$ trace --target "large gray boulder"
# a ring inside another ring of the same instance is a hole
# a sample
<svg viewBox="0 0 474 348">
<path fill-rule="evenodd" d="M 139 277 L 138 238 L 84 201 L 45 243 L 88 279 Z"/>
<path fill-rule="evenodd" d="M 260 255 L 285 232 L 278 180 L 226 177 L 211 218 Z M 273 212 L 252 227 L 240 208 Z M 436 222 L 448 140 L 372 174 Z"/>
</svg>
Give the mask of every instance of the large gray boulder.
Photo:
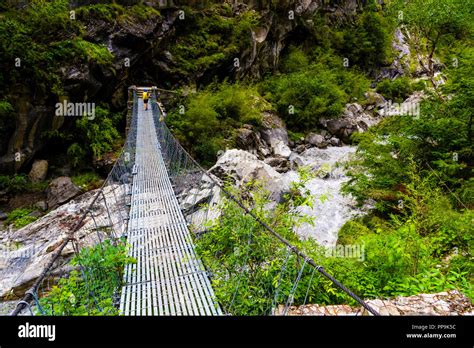
<svg viewBox="0 0 474 348">
<path fill-rule="evenodd" d="M 291 155 L 291 151 L 288 145 L 288 136 L 286 128 L 267 128 L 260 131 L 262 137 L 271 149 L 273 154 L 273 155 L 287 158 Z"/>
<path fill-rule="evenodd" d="M 226 151 L 218 160 L 214 166 L 208 171 L 222 179 L 230 177 L 234 181 L 237 186 L 242 186 L 249 182 L 256 181 L 262 184 L 264 188 L 270 192 L 270 198 L 276 201 L 280 201 L 283 194 L 287 192 L 289 188 L 288 184 L 282 180 L 282 175 L 269 165 L 258 159 L 255 155 L 243 150 L 233 149 Z"/>
<path fill-rule="evenodd" d="M 282 141 L 275 141 L 271 146 L 273 150 L 273 154 L 278 157 L 288 158 L 291 154 L 291 150 L 287 144 L 286 144 Z"/>
<path fill-rule="evenodd" d="M 288 133 L 284 124 L 282 120 L 278 116 L 271 112 L 265 112 L 263 116 L 263 124 L 264 128 L 260 130 L 261 137 L 268 145 L 272 151 L 274 156 L 287 158 L 291 155 L 291 151 L 288 145 L 289 144 Z"/>
<path fill-rule="evenodd" d="M 365 111 L 361 105 L 357 103 L 350 103 L 352 104 L 347 104 L 342 116 L 336 119 L 321 119 L 320 124 L 328 130 L 331 134 L 340 139 L 346 144 L 350 144 L 352 134 L 366 131 L 371 126 L 379 122 L 382 117 L 376 117 Z"/>
<path fill-rule="evenodd" d="M 48 169 L 48 161 L 44 160 L 35 160 L 33 164 L 31 169 L 29 173 L 29 179 L 34 183 L 36 183 L 45 180 L 47 175 Z"/>
<path fill-rule="evenodd" d="M 291 169 L 290 168 L 290 162 L 288 158 L 283 157 L 279 156 L 275 156 L 277 157 L 269 157 L 264 160 L 264 162 L 274 168 L 277 172 L 282 173 L 286 172 Z"/>
<path fill-rule="evenodd" d="M 306 143 L 310 144 L 310 145 L 319 147 L 320 148 L 325 148 L 328 146 L 328 142 L 326 140 L 323 135 L 315 133 L 309 133 L 306 137 L 305 139 Z"/>
<path fill-rule="evenodd" d="M 262 158 L 263 158 L 271 154 L 271 151 L 266 144 L 261 138 L 261 136 L 259 132 L 253 130 L 253 127 L 248 125 L 243 125 L 245 126 L 237 131 L 236 143 L 239 148 L 250 152 L 256 154 Z"/>
<path fill-rule="evenodd" d="M 54 208 L 62 204 L 67 202 L 81 193 L 81 189 L 72 182 L 71 178 L 64 176 L 55 179 L 51 182 L 46 192 L 47 194 L 47 204 L 50 209 Z"/>
</svg>

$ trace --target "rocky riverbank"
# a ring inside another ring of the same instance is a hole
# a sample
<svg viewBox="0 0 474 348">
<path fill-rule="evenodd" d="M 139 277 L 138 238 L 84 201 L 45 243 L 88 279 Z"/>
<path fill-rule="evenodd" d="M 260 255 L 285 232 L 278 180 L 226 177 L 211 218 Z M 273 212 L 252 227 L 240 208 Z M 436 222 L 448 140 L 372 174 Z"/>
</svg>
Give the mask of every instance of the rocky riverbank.
<svg viewBox="0 0 474 348">
<path fill-rule="evenodd" d="M 471 300 L 456 290 L 450 291 L 432 294 L 422 294 L 406 297 L 399 297 L 392 299 L 380 299 L 368 300 L 366 303 L 376 310 L 379 314 L 389 316 L 400 316 L 405 315 L 409 316 L 424 315 L 436 316 L 467 315 L 474 315 L 474 309 Z M 334 305 L 328 306 L 308 305 L 302 306 L 291 306 L 288 310 L 287 315 L 333 316 L 359 316 L 370 315 L 363 307 L 351 307 L 347 305 Z M 284 307 L 280 306 L 276 315 L 283 313 Z"/>
</svg>

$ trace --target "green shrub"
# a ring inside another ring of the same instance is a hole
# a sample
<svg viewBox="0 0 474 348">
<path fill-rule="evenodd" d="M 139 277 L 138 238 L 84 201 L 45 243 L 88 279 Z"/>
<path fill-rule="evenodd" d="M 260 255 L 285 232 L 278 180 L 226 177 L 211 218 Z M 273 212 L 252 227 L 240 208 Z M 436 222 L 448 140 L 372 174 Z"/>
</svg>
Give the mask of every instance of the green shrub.
<svg viewBox="0 0 474 348">
<path fill-rule="evenodd" d="M 375 216 L 361 218 L 348 222 L 341 231 L 338 246 L 353 245 L 361 247 L 362 253 L 359 258 L 337 257 L 328 253 L 312 239 L 301 240 L 293 233 L 293 227 L 306 220 L 305 216 L 295 216 L 294 205 L 311 205 L 311 200 L 307 202 L 308 192 L 304 191 L 305 172 L 301 176 L 301 182 L 293 187 L 301 196 L 293 192 L 286 202 L 278 204 L 273 211 L 264 208 L 268 202 L 265 192 L 257 185 L 248 192 L 233 192 L 237 196 L 253 197 L 247 203 L 255 215 L 272 226 L 274 230 L 311 257 L 328 272 L 348 288 L 363 298 L 382 298 L 413 295 L 423 292 L 439 292 L 457 288 L 468 296 L 472 296 L 472 264 L 469 246 L 472 242 L 472 233 L 468 232 L 473 213 L 458 213 L 444 206 L 445 217 L 439 217 L 440 212 L 432 206 L 431 198 L 419 196 L 420 192 L 408 194 L 418 203 L 405 198 L 408 212 L 403 218 L 395 217 L 388 221 Z M 221 208 L 223 213 L 219 219 L 210 224 L 209 232 L 196 239 L 196 249 L 212 276 L 213 289 L 220 304 L 234 315 L 257 315 L 268 314 L 275 298 L 277 305 L 286 303 L 287 297 L 302 266 L 291 255 L 286 263 L 286 249 L 252 218 L 233 202 L 223 199 Z M 300 281 L 294 295 L 294 304 L 299 305 L 305 302 L 325 305 L 343 303 L 353 305 L 358 304 L 334 285 L 331 281 L 317 274 L 312 275 L 312 268 L 302 270 Z M 448 261 L 444 259 L 455 245 L 459 248 L 458 256 Z M 430 188 L 420 188 L 425 196 Z M 415 204 L 428 204 L 423 210 Z M 319 223 L 316 217 L 312 223 Z M 282 276 L 283 266 L 286 273 Z M 440 254 L 440 245 L 444 249 Z"/>
<path fill-rule="evenodd" d="M 413 173 L 413 163 L 422 175 L 429 176 L 436 186 L 447 187 L 452 191 L 469 192 L 469 182 L 472 153 L 472 93 L 469 92 L 470 78 L 459 76 L 442 89 L 453 94 L 449 99 L 430 98 L 421 103 L 419 117 L 395 116 L 385 119 L 367 132 L 355 135 L 353 139 L 358 143 L 357 160 L 353 162 L 348 173 L 351 179 L 345 187 L 360 201 L 375 198 L 379 211 L 386 211 L 398 203 L 399 194 L 410 180 L 408 173 Z M 472 76 L 467 74 L 473 67 L 463 67 L 464 71 L 462 76 Z M 469 198 L 464 195 L 467 199 L 464 205 L 469 204 Z M 458 76 L 456 71 L 454 77 Z"/>
<path fill-rule="evenodd" d="M 33 209 L 29 208 L 18 208 L 20 209 L 15 209 L 9 213 L 7 214 L 7 218 L 5 222 L 8 224 L 12 224 L 16 228 L 21 228 L 37 220 L 39 218 L 34 216 L 32 216 L 28 215 L 33 212 Z"/>
<path fill-rule="evenodd" d="M 71 163 L 73 167 L 77 167 L 85 161 L 86 157 L 86 150 L 77 143 L 74 143 L 69 146 L 67 150 L 67 154 L 70 159 L 70 163 Z"/>
<path fill-rule="evenodd" d="M 84 190 L 88 191 L 94 189 L 99 188 L 102 183 L 102 179 L 99 175 L 94 172 L 85 172 L 87 173 L 77 174 L 71 177 L 72 182 Z"/>
<path fill-rule="evenodd" d="M 242 209 L 234 202 L 223 198 L 220 208 L 223 213 L 218 220 L 209 224 L 209 232 L 196 240 L 196 250 L 207 268 L 212 274 L 212 285 L 218 301 L 225 309 L 235 315 L 257 315 L 268 314 L 272 306 L 272 302 L 278 288 L 285 294 L 292 285 L 291 277 L 296 275 L 298 271 L 296 257 L 292 256 L 289 262 L 287 277 L 280 282 L 279 275 L 285 259 L 286 249 L 276 238 L 271 235 L 250 215 L 242 213 Z M 268 194 L 259 183 L 249 183 L 248 188 L 253 187 L 250 202 L 252 212 L 269 224 L 279 233 L 290 240 L 296 241 L 297 237 L 293 231 L 294 226 L 311 220 L 301 216 L 293 209 L 296 205 L 311 206 L 311 194 L 303 189 L 304 183 L 310 179 L 309 171 L 301 170 L 300 175 L 300 181 L 292 185 L 292 193 L 286 197 L 286 202 L 279 205 L 275 211 L 271 212 L 264 208 L 269 203 Z M 296 294 L 295 299 L 297 303 L 302 302 L 305 296 L 304 290 Z M 247 195 L 231 188 L 227 188 L 236 196 Z M 283 299 L 279 297 L 277 300 L 280 304 Z"/>
<path fill-rule="evenodd" d="M 355 25 L 344 28 L 343 35 L 343 39 L 338 48 L 337 42 L 335 43 L 340 55 L 349 59 L 349 65 L 354 64 L 366 71 L 371 71 L 382 65 L 386 62 L 388 56 L 390 40 L 389 29 L 389 25 L 386 20 L 376 8 L 374 1 L 356 20 Z"/>
<path fill-rule="evenodd" d="M 413 82 L 407 77 L 399 77 L 394 80 L 386 79 L 382 80 L 377 86 L 376 90 L 381 94 L 388 100 L 399 103 L 403 102 L 413 91 L 424 90 L 425 86 L 425 82 L 421 80 L 417 82 Z"/>
<path fill-rule="evenodd" d="M 173 132 L 187 149 L 206 165 L 215 162 L 217 152 L 234 145 L 235 130 L 245 124 L 261 125 L 263 111 L 272 107 L 259 95 L 255 88 L 245 86 L 238 84 L 225 83 L 212 85 L 206 89 L 188 97 L 184 106 L 184 113 L 180 113 L 180 106 L 169 114 L 168 124 L 173 128 Z"/>
<path fill-rule="evenodd" d="M 383 10 L 377 5 L 375 1 L 367 1 L 362 12 L 356 16 L 338 20 L 336 24 L 333 19 L 328 16 L 323 15 L 320 11 L 316 12 L 313 18 L 313 26 L 311 32 L 312 36 L 317 43 L 316 47 L 321 48 L 325 51 L 333 50 L 337 56 L 341 56 L 341 66 L 343 58 L 347 58 L 348 67 L 357 67 L 374 75 L 377 68 L 386 64 L 390 55 L 390 47 L 391 39 L 390 35 L 394 28 L 389 16 L 386 16 Z"/>
<path fill-rule="evenodd" d="M 368 87 L 368 80 L 361 74 L 355 70 L 344 69 L 335 56 L 330 53 L 318 54 L 317 62 L 303 68 L 295 72 L 270 77 L 260 84 L 260 91 L 276 108 L 279 114 L 283 118 L 290 129 L 294 131 L 307 131 L 318 127 L 320 118 L 334 118 L 340 116 L 346 103 L 351 101 L 350 95 L 354 98 L 361 97 Z M 284 60 L 283 65 L 288 64 Z"/>
<path fill-rule="evenodd" d="M 289 140 L 296 142 L 297 141 L 301 141 L 302 138 L 304 138 L 304 133 L 300 132 L 294 132 L 290 130 L 288 130 L 288 134 Z"/>
<path fill-rule="evenodd" d="M 51 288 L 47 295 L 40 299 L 38 309 L 42 315 L 63 315 L 67 316 L 84 315 L 118 315 L 119 311 L 113 302 L 113 296 L 121 289 L 124 267 L 128 264 L 137 262 L 127 255 L 126 243 L 120 242 L 113 244 L 109 239 L 104 242 L 91 247 L 81 249 L 80 253 L 73 258 L 70 263 L 74 268 L 66 278 L 61 278 L 58 283 Z"/>
<path fill-rule="evenodd" d="M 284 60 L 282 64 L 282 71 L 289 73 L 295 72 L 306 69 L 309 64 L 309 60 L 306 54 L 300 49 L 294 46 L 290 46 L 288 55 Z"/>
<path fill-rule="evenodd" d="M 355 244 L 355 242 L 360 236 L 368 234 L 371 232 L 365 224 L 359 221 L 354 219 L 349 221 L 345 223 L 338 233 L 338 243 L 343 245 L 348 244 Z"/>
<path fill-rule="evenodd" d="M 72 43 L 76 51 L 78 51 L 80 55 L 84 57 L 85 60 L 90 61 L 94 61 L 102 65 L 108 65 L 112 64 L 114 56 L 109 51 L 104 45 L 100 45 L 81 39 L 76 39 L 72 41 Z"/>
<path fill-rule="evenodd" d="M 16 174 L 12 176 L 4 175 L 0 175 L 0 190 L 4 190 L 7 192 L 16 193 L 20 192 L 25 191 L 27 190 L 29 186 L 29 182 L 27 176 L 23 174 Z"/>
<path fill-rule="evenodd" d="M 176 67 L 173 68 L 175 73 L 179 74 L 186 78 L 203 72 L 222 63 L 229 62 L 229 70 L 231 67 L 231 60 L 250 42 L 251 34 L 251 29 L 255 28 L 258 23 L 259 15 L 253 11 L 242 11 L 235 15 L 229 12 L 227 6 L 220 4 L 215 4 L 203 10 L 196 10 L 189 7 L 184 8 L 186 21 L 182 21 L 182 25 L 177 27 L 177 40 L 176 44 L 172 45 L 170 50 L 176 62 Z"/>
<path fill-rule="evenodd" d="M 2 115 L 10 112 L 13 111 L 13 107 L 12 106 L 7 100 L 0 100 L 0 115 Z"/>
<path fill-rule="evenodd" d="M 95 108 L 95 118 L 92 120 L 87 117 L 81 117 L 76 120 L 76 126 L 79 132 L 75 138 L 83 139 L 82 144 L 86 144 L 86 151 L 97 158 L 101 158 L 102 155 L 113 150 L 114 146 L 120 138 L 120 135 L 116 127 L 121 115 L 112 113 L 107 109 L 99 106 Z M 77 153 L 76 149 L 73 153 Z M 74 143 L 80 146 L 79 143 Z"/>
<path fill-rule="evenodd" d="M 91 18 L 107 21 L 105 22 L 113 22 L 121 16 L 126 12 L 126 8 L 114 3 L 109 4 L 95 4 L 87 6 L 79 7 L 76 12 L 77 12 L 77 17 L 82 20 L 86 21 Z"/>
</svg>

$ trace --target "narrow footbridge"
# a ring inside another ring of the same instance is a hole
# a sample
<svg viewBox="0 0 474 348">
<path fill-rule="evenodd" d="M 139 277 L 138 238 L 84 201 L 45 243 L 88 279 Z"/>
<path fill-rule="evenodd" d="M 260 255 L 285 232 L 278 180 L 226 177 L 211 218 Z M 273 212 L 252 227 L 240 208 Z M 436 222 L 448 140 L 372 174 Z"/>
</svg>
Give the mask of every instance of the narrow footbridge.
<svg viewBox="0 0 474 348">
<path fill-rule="evenodd" d="M 202 263 L 196 255 L 191 235 L 186 221 L 174 192 L 162 154 L 154 122 L 162 122 L 159 117 L 154 119 L 152 107 L 145 110 L 143 100 L 137 98 L 135 114 L 137 131 L 135 161 L 131 194 L 131 206 L 127 234 L 128 242 L 131 246 L 130 255 L 137 260 L 136 264 L 127 266 L 121 295 L 120 310 L 124 315 L 218 315 L 222 313 L 214 295 L 210 280 Z M 137 92 L 141 94 L 142 89 L 138 87 Z"/>
<path fill-rule="evenodd" d="M 320 293 L 340 291 L 348 303 L 358 304 L 374 316 L 379 314 L 328 273 L 310 257 L 289 242 L 252 211 L 251 202 L 237 197 L 224 186 L 220 180 L 203 169 L 184 149 L 165 124 L 165 114 L 160 104 L 156 87 L 147 88 L 150 97 L 147 109 L 142 98 L 145 87 L 129 87 L 126 141 L 120 155 L 102 186 L 90 196 L 90 201 L 76 207 L 75 211 L 66 216 L 70 228 L 64 227 L 64 237 L 49 258 L 41 262 L 45 265 L 41 273 L 29 276 L 31 286 L 21 297 L 11 315 L 27 314 L 40 315 L 75 315 L 75 308 L 69 303 L 60 306 L 47 300 L 53 290 L 61 286 L 61 280 L 69 279 L 71 272 L 71 259 L 94 246 L 103 254 L 93 263 L 82 262 L 80 256 L 73 266 L 83 283 L 80 315 L 117 314 L 131 316 L 172 315 L 231 315 L 235 314 L 270 315 L 286 315 L 293 304 L 328 298 Z M 193 241 L 215 236 L 218 230 L 213 230 L 225 217 L 219 202 L 232 202 L 238 217 L 245 221 L 245 227 L 239 231 L 244 234 L 215 244 L 221 248 L 209 255 L 208 250 L 197 249 Z M 137 262 L 125 264 L 124 269 L 107 268 L 100 263 L 108 256 L 105 251 L 108 245 L 123 245 L 125 239 L 128 246 L 127 254 Z M 38 253 L 23 261 L 25 265 L 36 262 L 51 245 L 37 247 Z M 265 239 L 273 250 L 261 257 L 261 244 Z M 233 263 L 222 264 L 221 255 L 234 255 Z M 199 255 L 207 255 L 206 263 L 202 262 Z M 66 301 L 79 301 L 73 296 Z"/>
</svg>

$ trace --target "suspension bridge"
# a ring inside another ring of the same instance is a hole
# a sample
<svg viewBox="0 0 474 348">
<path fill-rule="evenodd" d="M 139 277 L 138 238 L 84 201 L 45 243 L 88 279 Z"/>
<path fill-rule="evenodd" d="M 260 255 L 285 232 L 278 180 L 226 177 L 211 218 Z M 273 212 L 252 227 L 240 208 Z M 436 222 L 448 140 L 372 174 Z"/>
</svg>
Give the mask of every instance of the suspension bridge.
<svg viewBox="0 0 474 348">
<path fill-rule="evenodd" d="M 135 163 L 133 175 L 131 206 L 127 237 L 131 248 L 130 255 L 137 260 L 136 264 L 128 266 L 125 272 L 125 284 L 122 290 L 120 309 L 123 315 L 217 315 L 222 313 L 215 299 L 210 282 L 203 265 L 196 255 L 190 233 L 176 197 L 161 153 L 161 149 L 156 132 L 151 108 L 145 111 L 142 99 L 137 99 L 138 105 L 136 116 L 138 118 Z M 143 91 L 139 87 L 138 92 Z"/>
<path fill-rule="evenodd" d="M 243 282 L 242 277 L 252 268 L 247 264 L 238 264 L 233 271 L 225 270 L 211 273 L 197 254 L 193 239 L 206 229 L 207 222 L 220 216 L 211 210 L 221 195 L 235 203 L 243 215 L 248 217 L 280 246 L 283 253 L 274 255 L 274 260 L 265 260 L 258 265 L 262 270 L 274 261 L 278 263 L 279 271 L 272 276 L 275 281 L 262 288 L 261 296 L 269 297 L 264 309 L 256 314 L 275 314 L 278 305 L 285 307 L 281 313 L 286 314 L 300 291 L 305 304 L 311 289 L 315 286 L 315 272 L 342 292 L 351 300 L 359 304 L 374 316 L 379 314 L 328 273 L 312 259 L 295 247 L 252 212 L 247 205 L 231 193 L 217 180 L 208 173 L 190 156 L 173 136 L 164 122 L 164 113 L 157 99 L 157 87 L 147 88 L 151 92 L 150 105 L 146 111 L 141 97 L 144 88 L 132 86 L 129 90 L 129 110 L 127 118 L 127 138 L 122 152 L 101 188 L 97 192 L 72 229 L 66 232 L 66 236 L 43 270 L 11 314 L 16 315 L 28 310 L 33 314 L 65 315 L 52 309 L 45 309 L 41 299 L 47 297 L 52 285 L 57 284 L 59 279 L 68 277 L 68 272 L 64 270 L 70 259 L 66 250 L 73 250 L 76 255 L 96 237 L 96 244 L 108 240 L 126 239 L 128 246 L 128 255 L 135 259 L 136 263 L 126 264 L 124 271 L 115 278 L 113 302 L 121 315 L 214 315 L 233 314 L 237 302 L 246 303 L 245 292 L 240 293 Z M 228 301 L 216 296 L 213 285 L 219 275 L 219 283 L 236 284 Z M 92 314 L 102 311 L 96 288 L 88 288 L 90 299 L 86 305 Z M 79 264 L 79 268 L 88 285 L 101 272 L 92 272 L 87 265 Z M 251 245 L 252 233 L 250 229 L 247 246 Z M 246 280 L 252 283 L 251 277 Z"/>
</svg>

